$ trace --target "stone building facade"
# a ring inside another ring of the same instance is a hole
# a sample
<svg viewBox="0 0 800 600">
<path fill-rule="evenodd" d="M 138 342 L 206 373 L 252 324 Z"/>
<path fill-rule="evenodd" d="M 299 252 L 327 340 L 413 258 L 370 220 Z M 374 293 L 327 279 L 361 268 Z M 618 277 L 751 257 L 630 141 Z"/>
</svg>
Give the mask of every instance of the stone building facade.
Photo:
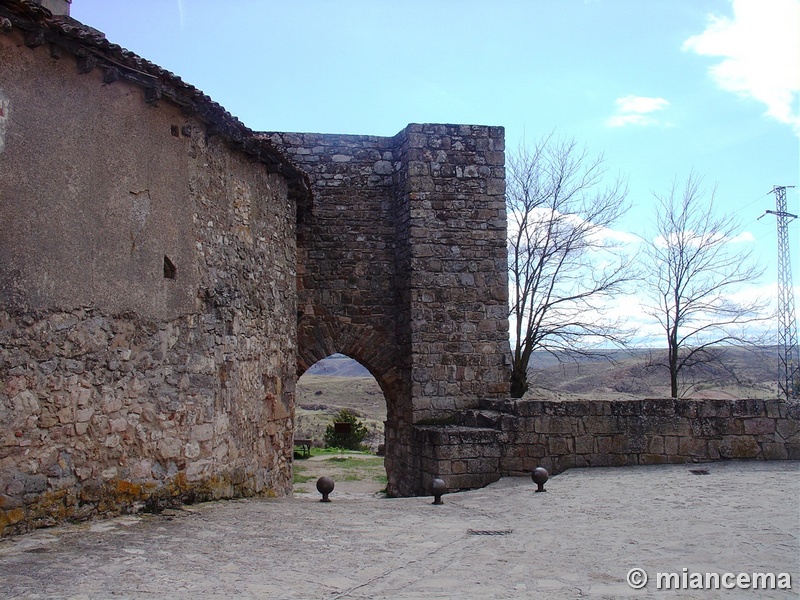
<svg viewBox="0 0 800 600">
<path fill-rule="evenodd" d="M 205 498 L 291 494 L 295 381 L 314 361 L 344 351 L 368 367 L 385 391 L 388 409 L 386 466 L 392 495 L 423 493 L 434 472 L 424 472 L 412 429 L 507 392 L 507 345 L 503 128 L 413 124 L 393 138 L 254 133 L 195 88 L 64 15 L 56 16 L 27 0 L 1 0 L 0 5 L 0 385 L 0 535 L 57 522 Z"/>
<path fill-rule="evenodd" d="M 65 18 L 55 18 L 28 2 L 0 3 L 0 94 L 2 109 L 0 156 L 0 476 L 0 534 L 72 519 L 189 499 L 291 493 L 296 336 L 295 229 L 297 207 L 310 197 L 306 178 L 267 142 L 255 140 L 244 126 L 191 86 Z"/>
</svg>

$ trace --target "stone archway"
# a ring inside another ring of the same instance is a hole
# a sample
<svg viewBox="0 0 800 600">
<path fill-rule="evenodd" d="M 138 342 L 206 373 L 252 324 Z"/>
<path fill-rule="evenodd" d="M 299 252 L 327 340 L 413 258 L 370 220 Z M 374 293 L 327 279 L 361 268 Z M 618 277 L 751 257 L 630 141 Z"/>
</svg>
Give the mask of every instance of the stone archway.
<svg viewBox="0 0 800 600">
<path fill-rule="evenodd" d="M 397 371 L 397 351 L 387 343 L 386 332 L 350 323 L 341 323 L 335 319 L 322 320 L 303 315 L 298 321 L 298 353 L 297 374 L 298 378 L 315 363 L 334 354 L 341 353 L 357 361 L 364 366 L 377 381 L 389 403 L 394 406 L 400 394 L 400 378 Z"/>
<path fill-rule="evenodd" d="M 398 367 L 397 349 L 391 345 L 392 338 L 385 329 L 376 329 L 332 319 L 320 319 L 305 315 L 298 320 L 298 379 L 315 363 L 333 354 L 341 353 L 357 361 L 367 369 L 377 382 L 383 393 L 386 403 L 385 440 L 386 454 L 385 465 L 387 473 L 387 494 L 392 495 L 402 495 L 402 483 L 397 476 L 396 455 L 398 448 L 390 442 L 396 438 L 396 423 L 406 421 L 413 412 L 408 391 Z"/>
<path fill-rule="evenodd" d="M 411 125 L 394 137 L 275 133 L 261 134 L 299 165 L 310 178 L 313 200 L 298 207 L 297 230 L 298 375 L 318 360 L 339 351 L 365 364 L 383 389 L 387 400 L 386 447 L 387 492 L 391 495 L 420 495 L 438 467 L 428 451 L 421 425 L 448 419 L 485 399 L 508 394 L 508 347 L 505 186 L 503 129 L 498 127 L 443 125 Z"/>
</svg>

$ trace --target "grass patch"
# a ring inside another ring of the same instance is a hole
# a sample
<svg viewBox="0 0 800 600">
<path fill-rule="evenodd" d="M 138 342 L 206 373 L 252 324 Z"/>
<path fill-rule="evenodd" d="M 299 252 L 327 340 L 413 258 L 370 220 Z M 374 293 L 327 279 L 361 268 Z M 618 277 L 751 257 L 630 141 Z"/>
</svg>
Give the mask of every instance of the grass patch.
<svg viewBox="0 0 800 600">
<path fill-rule="evenodd" d="M 344 481 L 359 481 L 368 480 L 378 482 L 376 483 L 388 484 L 388 479 L 385 474 L 363 471 L 353 471 L 345 474 Z"/>
<path fill-rule="evenodd" d="M 332 463 L 341 474 L 342 481 L 374 481 L 385 484 L 388 482 L 384 468 L 383 458 L 369 455 L 363 455 L 359 456 L 336 456 L 324 459 L 323 463 Z"/>
<path fill-rule="evenodd" d="M 295 465 L 293 472 L 293 483 L 294 485 L 306 483 L 311 481 L 315 479 L 315 475 L 308 475 L 303 473 L 304 469 Z"/>
<path fill-rule="evenodd" d="M 348 454 L 355 455 L 369 455 L 371 453 L 360 450 L 352 450 L 334 447 L 325 448 L 319 447 L 312 447 L 311 452 L 311 456 L 315 456 Z"/>
<path fill-rule="evenodd" d="M 313 486 L 304 486 L 303 484 L 313 483 L 322 475 L 331 476 L 336 482 L 356 482 L 361 481 L 374 483 L 376 488 L 385 487 L 388 482 L 384 466 L 384 457 L 362 451 L 350 451 L 328 448 L 312 448 L 312 457 L 318 457 L 314 460 L 307 460 L 294 462 L 293 478 L 294 492 L 307 492 L 308 488 Z"/>
<path fill-rule="evenodd" d="M 384 463 L 384 459 L 382 457 L 356 458 L 337 456 L 326 458 L 323 462 L 332 462 L 337 464 L 340 468 L 347 469 L 363 469 L 375 467 L 382 467 Z"/>
</svg>

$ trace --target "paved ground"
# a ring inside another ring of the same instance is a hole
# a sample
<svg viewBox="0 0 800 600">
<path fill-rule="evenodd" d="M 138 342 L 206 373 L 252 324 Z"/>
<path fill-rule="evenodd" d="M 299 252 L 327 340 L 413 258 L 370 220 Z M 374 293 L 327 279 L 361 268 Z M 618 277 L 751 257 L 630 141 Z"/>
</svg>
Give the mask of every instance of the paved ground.
<svg viewBox="0 0 800 600">
<path fill-rule="evenodd" d="M 536 494 L 530 479 L 508 478 L 481 490 L 445 496 L 445 505 L 432 506 L 430 498 L 386 499 L 333 492 L 331 503 L 323 504 L 312 498 L 219 502 L 197 505 L 166 514 L 129 517 L 40 531 L 0 542 L 0 598 L 117 598 L 420 599 L 443 598 L 486 599 L 519 598 L 799 598 L 800 592 L 800 465 L 795 462 L 733 462 L 716 464 L 571 470 L 548 481 L 546 493 Z M 656 590 L 656 572 L 683 572 L 741 573 L 768 572 L 790 573 L 793 590 Z M 642 591 L 626 585 L 626 574 L 634 567 L 643 567 L 652 580 Z M 706 469 L 708 475 L 692 475 L 691 470 Z"/>
</svg>

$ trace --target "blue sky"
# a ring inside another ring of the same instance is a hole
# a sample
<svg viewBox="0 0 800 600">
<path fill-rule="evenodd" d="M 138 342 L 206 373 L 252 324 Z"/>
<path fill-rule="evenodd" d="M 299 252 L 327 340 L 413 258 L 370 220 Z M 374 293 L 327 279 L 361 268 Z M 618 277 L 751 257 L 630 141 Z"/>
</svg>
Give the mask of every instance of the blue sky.
<svg viewBox="0 0 800 600">
<path fill-rule="evenodd" d="M 253 129 L 392 135 L 413 121 L 504 125 L 508 149 L 552 131 L 585 144 L 592 154 L 604 153 L 610 176 L 627 176 L 633 207 L 618 229 L 644 235 L 652 219 L 653 191 L 666 192 L 674 178 L 684 180 L 693 169 L 711 186 L 716 184 L 719 208 L 738 214 L 758 258 L 767 266 L 761 291 L 772 294 L 777 276 L 775 217 L 756 218 L 774 207 L 773 185 L 800 185 L 800 0 L 394 0 L 136 0 L 73 0 L 71 16 L 104 32 L 109 39 L 170 70 L 204 91 Z M 797 220 L 789 226 L 794 280 L 800 280 L 800 227 Z M 800 195 L 796 189 L 787 192 L 788 210 L 800 215 Z"/>
</svg>

